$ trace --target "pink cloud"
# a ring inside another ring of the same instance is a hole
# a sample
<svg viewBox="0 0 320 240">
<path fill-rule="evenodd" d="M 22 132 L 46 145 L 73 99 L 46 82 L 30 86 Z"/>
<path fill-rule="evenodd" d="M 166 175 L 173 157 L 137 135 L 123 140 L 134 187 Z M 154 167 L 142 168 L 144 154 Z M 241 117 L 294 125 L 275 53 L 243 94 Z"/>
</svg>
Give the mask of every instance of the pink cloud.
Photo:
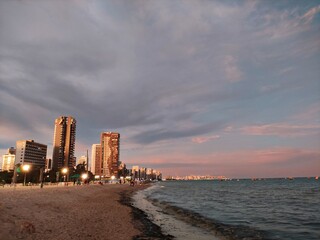
<svg viewBox="0 0 320 240">
<path fill-rule="evenodd" d="M 227 152 L 217 152 L 206 155 L 190 155 L 182 153 L 168 154 L 129 160 L 138 163 L 137 165 L 156 168 L 161 171 L 165 176 L 169 175 L 174 176 L 183 176 L 192 174 L 203 175 L 211 174 L 212 175 L 223 175 L 234 178 L 239 177 L 277 177 L 300 176 L 313 176 L 320 175 L 320 150 L 315 150 L 292 148 L 272 148 L 267 149 Z"/>
<path fill-rule="evenodd" d="M 299 113 L 294 116 L 293 115 L 293 119 L 297 120 L 308 121 L 313 121 L 319 119 L 320 119 L 320 104 L 318 103 L 316 103 L 304 109 Z"/>
<path fill-rule="evenodd" d="M 254 164 L 264 164 L 285 163 L 289 162 L 288 163 L 294 159 L 299 158 L 300 160 L 298 161 L 303 161 L 303 159 L 314 158 L 316 159 L 320 156 L 318 151 L 301 149 L 283 148 L 272 148 L 274 149 L 260 150 L 252 152 L 252 155 L 255 157 L 250 160 L 247 162 Z"/>
<path fill-rule="evenodd" d="M 232 132 L 234 128 L 233 126 L 228 126 L 224 128 L 224 132 Z"/>
<path fill-rule="evenodd" d="M 202 137 L 198 137 L 192 138 L 192 142 L 200 144 L 203 143 L 210 141 L 216 140 L 220 138 L 220 136 L 218 135 L 213 135 L 215 136 Z"/>
<path fill-rule="evenodd" d="M 311 23 L 313 20 L 316 14 L 318 14 L 320 11 L 320 5 L 317 6 L 312 8 L 301 17 L 301 19 L 305 21 L 307 23 Z"/>
<path fill-rule="evenodd" d="M 240 129 L 240 130 L 243 134 L 252 135 L 265 135 L 284 136 L 292 136 L 290 137 L 299 136 L 304 136 L 308 135 L 319 134 L 320 132 L 320 125 L 293 125 L 285 123 L 277 123 L 273 124 L 269 124 L 259 125 L 247 126 Z"/>
</svg>

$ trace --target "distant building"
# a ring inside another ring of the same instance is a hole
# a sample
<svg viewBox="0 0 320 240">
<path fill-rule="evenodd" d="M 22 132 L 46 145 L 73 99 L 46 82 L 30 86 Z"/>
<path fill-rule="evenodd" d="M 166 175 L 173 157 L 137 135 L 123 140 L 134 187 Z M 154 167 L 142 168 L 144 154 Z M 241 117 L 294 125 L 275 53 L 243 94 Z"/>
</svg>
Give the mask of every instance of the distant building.
<svg viewBox="0 0 320 240">
<path fill-rule="evenodd" d="M 141 180 L 145 180 L 147 176 L 146 174 L 147 168 L 142 167 L 138 170 L 140 170 L 140 178 Z"/>
<path fill-rule="evenodd" d="M 160 171 L 154 170 L 154 175 L 156 180 L 162 180 L 162 173 Z"/>
<path fill-rule="evenodd" d="M 86 166 L 87 162 L 87 156 L 84 155 L 80 157 L 77 162 L 77 166 L 79 164 L 85 164 Z"/>
<path fill-rule="evenodd" d="M 126 169 L 126 164 L 122 162 L 120 162 L 119 167 L 119 169 Z"/>
<path fill-rule="evenodd" d="M 118 177 L 122 177 L 131 176 L 129 175 L 128 174 L 128 170 L 125 163 L 124 163 L 120 161 L 119 164 L 119 168 Z"/>
<path fill-rule="evenodd" d="M 65 167 L 73 168 L 76 164 L 74 154 L 75 149 L 76 127 L 76 121 L 74 117 L 68 116 L 61 116 L 55 120 L 54 139 L 53 146 L 52 169 L 58 170 Z"/>
<path fill-rule="evenodd" d="M 27 164 L 25 163 L 31 164 L 33 168 L 44 168 L 46 163 L 47 147 L 48 146 L 40 143 L 34 142 L 34 140 L 21 140 L 16 142 L 16 153 L 15 164 Z"/>
<path fill-rule="evenodd" d="M 2 157 L 3 161 L 2 162 L 2 171 L 10 171 L 14 170 L 15 160 L 15 155 L 16 151 L 15 148 L 11 147 L 10 149 L 9 147 L 7 154 L 4 154 Z"/>
<path fill-rule="evenodd" d="M 52 168 L 52 159 L 46 159 L 45 170 L 47 172 L 51 170 Z"/>
<path fill-rule="evenodd" d="M 96 175 L 103 175 L 102 172 L 101 155 L 101 144 L 93 144 L 92 147 L 91 167 L 91 172 Z"/>
<path fill-rule="evenodd" d="M 119 133 L 111 132 L 105 132 L 101 133 L 101 155 L 100 155 L 102 167 L 102 175 L 108 177 L 112 176 L 112 175 L 116 176 L 118 175 L 118 171 L 120 150 L 120 135 Z"/>
<path fill-rule="evenodd" d="M 140 180 L 160 180 L 162 179 L 162 175 L 161 172 L 150 168 L 141 167 L 137 166 L 132 166 L 131 173 L 132 178 Z"/>
<path fill-rule="evenodd" d="M 132 177 L 135 179 L 140 179 L 140 170 L 139 166 L 132 166 L 132 171 L 131 169 Z"/>
<path fill-rule="evenodd" d="M 10 147 L 8 150 L 8 153 L 11 154 L 15 155 L 16 153 L 16 149 L 14 147 Z"/>
<path fill-rule="evenodd" d="M 147 168 L 146 175 L 146 179 L 151 180 L 153 179 L 153 169 L 149 168 Z"/>
</svg>

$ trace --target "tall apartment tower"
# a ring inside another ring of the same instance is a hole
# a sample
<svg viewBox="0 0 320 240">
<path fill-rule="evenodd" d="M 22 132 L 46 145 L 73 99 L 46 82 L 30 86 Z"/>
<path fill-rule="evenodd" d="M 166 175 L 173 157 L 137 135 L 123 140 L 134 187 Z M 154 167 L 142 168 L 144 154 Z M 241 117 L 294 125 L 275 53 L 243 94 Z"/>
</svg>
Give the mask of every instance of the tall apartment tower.
<svg viewBox="0 0 320 240">
<path fill-rule="evenodd" d="M 43 168 L 45 167 L 47 151 L 47 145 L 46 145 L 39 143 L 33 141 L 35 140 L 20 140 L 16 142 L 16 151 L 15 164 L 22 164 L 22 165 L 27 163 L 32 165 L 32 168 Z"/>
<path fill-rule="evenodd" d="M 92 155 L 91 160 L 92 158 L 91 165 L 91 172 L 96 175 L 102 175 L 102 171 L 101 156 L 100 158 L 101 152 L 101 145 L 99 144 L 93 144 L 92 147 Z"/>
<path fill-rule="evenodd" d="M 105 132 L 101 133 L 101 153 L 100 159 L 101 157 L 102 171 L 102 175 L 108 177 L 113 176 L 111 175 L 117 176 L 118 174 L 119 168 L 118 170 L 119 164 L 119 157 L 120 153 L 119 149 L 120 145 L 120 135 L 119 133 L 111 132 Z"/>
<path fill-rule="evenodd" d="M 76 121 L 74 117 L 68 116 L 61 116 L 55 120 L 54 138 L 53 145 L 52 168 L 56 170 L 60 170 L 61 168 L 66 167 L 71 168 L 75 166 L 75 160 L 74 153 L 75 149 L 76 127 Z"/>
</svg>

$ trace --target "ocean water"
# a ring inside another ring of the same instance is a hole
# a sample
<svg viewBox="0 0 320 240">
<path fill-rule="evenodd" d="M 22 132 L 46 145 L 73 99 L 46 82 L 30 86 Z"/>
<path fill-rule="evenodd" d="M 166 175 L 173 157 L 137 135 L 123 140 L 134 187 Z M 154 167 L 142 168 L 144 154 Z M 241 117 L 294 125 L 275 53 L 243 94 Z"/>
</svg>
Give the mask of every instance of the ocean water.
<svg viewBox="0 0 320 240">
<path fill-rule="evenodd" d="M 174 236 L 178 239 L 220 239 L 247 239 L 316 240 L 320 240 L 320 181 L 313 178 L 298 178 L 293 180 L 281 179 L 270 179 L 254 181 L 250 180 L 214 181 L 170 181 L 160 182 L 136 195 L 136 206 L 147 212 L 152 220 L 163 228 L 165 232 Z"/>
</svg>

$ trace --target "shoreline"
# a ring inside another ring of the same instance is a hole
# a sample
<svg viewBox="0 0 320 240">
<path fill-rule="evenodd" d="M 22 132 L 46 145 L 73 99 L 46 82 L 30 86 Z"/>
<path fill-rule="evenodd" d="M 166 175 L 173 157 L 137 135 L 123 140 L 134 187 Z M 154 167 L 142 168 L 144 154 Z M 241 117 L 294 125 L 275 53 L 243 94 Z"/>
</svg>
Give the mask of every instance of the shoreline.
<svg viewBox="0 0 320 240">
<path fill-rule="evenodd" d="M 103 186 L 97 185 L 92 185 L 36 188 L 22 187 L 24 188 L 0 188 L 0 218 L 2 222 L 0 229 L 0 239 L 12 240 L 21 239 L 28 239 L 32 240 L 45 239 L 49 240 L 52 239 L 58 240 L 67 239 L 121 239 L 148 240 L 164 239 L 168 240 L 173 239 L 172 236 L 164 235 L 160 227 L 148 220 L 144 212 L 132 206 L 132 202 L 131 198 L 135 192 L 149 187 L 149 185 L 143 185 L 132 187 L 125 184 L 108 184 Z"/>
<path fill-rule="evenodd" d="M 133 204 L 136 208 L 144 213 L 148 219 L 157 226 L 161 226 L 161 231 L 168 236 L 173 237 L 170 239 L 185 240 L 195 240 L 193 239 L 202 240 L 209 240 L 207 239 L 216 240 L 220 240 L 227 239 L 222 235 L 218 234 L 200 226 L 195 222 L 191 222 L 185 218 L 181 218 L 177 214 L 168 211 L 161 206 L 156 204 L 147 197 L 145 192 L 141 191 L 137 191 L 133 197 Z M 147 191 L 152 189 L 150 187 Z"/>
<path fill-rule="evenodd" d="M 138 189 L 134 189 L 131 191 L 125 191 L 121 193 L 120 194 L 121 197 L 119 202 L 122 204 L 127 206 L 131 208 L 131 215 L 134 221 L 133 223 L 136 228 L 142 233 L 138 235 L 133 237 L 133 240 L 170 240 L 174 239 L 174 236 L 164 234 L 161 228 L 161 227 L 154 223 L 150 220 L 145 212 L 138 208 L 133 205 L 133 196 L 137 191 L 141 191 L 151 186 L 148 183 L 147 185 L 143 185 Z"/>
</svg>

